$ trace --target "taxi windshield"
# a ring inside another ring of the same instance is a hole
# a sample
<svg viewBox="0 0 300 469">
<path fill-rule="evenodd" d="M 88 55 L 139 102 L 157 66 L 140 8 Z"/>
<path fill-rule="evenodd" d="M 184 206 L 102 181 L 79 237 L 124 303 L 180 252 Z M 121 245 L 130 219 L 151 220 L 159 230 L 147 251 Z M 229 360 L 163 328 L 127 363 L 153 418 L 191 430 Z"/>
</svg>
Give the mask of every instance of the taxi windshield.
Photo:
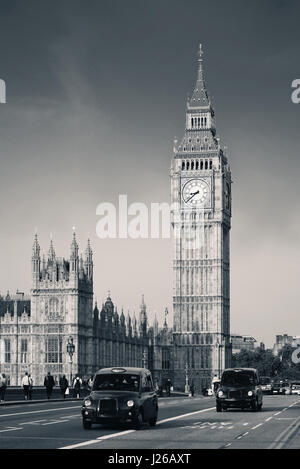
<svg viewBox="0 0 300 469">
<path fill-rule="evenodd" d="M 254 385 L 255 379 L 254 380 L 254 375 L 252 372 L 245 370 L 238 370 L 236 371 L 225 371 L 222 376 L 221 383 L 222 385 L 229 386 L 245 386 Z"/>
<path fill-rule="evenodd" d="M 96 375 L 93 385 L 93 391 L 132 391 L 139 392 L 139 387 L 140 379 L 139 375 L 129 374 L 116 373 L 114 374 L 102 374 Z"/>
</svg>

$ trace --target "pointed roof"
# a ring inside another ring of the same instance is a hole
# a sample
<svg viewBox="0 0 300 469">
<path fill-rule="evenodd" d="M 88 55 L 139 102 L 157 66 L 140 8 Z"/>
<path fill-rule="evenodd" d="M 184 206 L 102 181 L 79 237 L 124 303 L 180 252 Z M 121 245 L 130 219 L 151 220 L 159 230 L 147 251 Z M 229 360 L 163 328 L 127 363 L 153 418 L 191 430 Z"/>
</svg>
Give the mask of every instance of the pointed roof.
<svg viewBox="0 0 300 469">
<path fill-rule="evenodd" d="M 71 246 L 71 257 L 78 257 L 78 250 L 79 250 L 76 238 L 75 229 L 73 226 L 73 236 Z"/>
<path fill-rule="evenodd" d="M 40 256 L 40 246 L 38 240 L 37 233 L 35 233 L 34 241 L 32 251 L 33 249 L 33 252 L 32 257 L 35 258 L 39 258 Z"/>
<path fill-rule="evenodd" d="M 48 259 L 50 260 L 54 260 L 56 255 L 55 252 L 53 244 L 52 235 L 51 233 L 50 237 L 51 237 L 50 241 L 50 245 L 48 253 Z"/>
<path fill-rule="evenodd" d="M 90 239 L 88 239 L 87 246 L 87 247 L 85 251 L 85 256 L 87 260 L 92 260 L 92 258 L 93 252 L 91 248 Z"/>
<path fill-rule="evenodd" d="M 193 93 L 191 97 L 188 101 L 188 107 L 191 108 L 202 108 L 202 107 L 206 108 L 210 107 L 210 101 L 206 90 L 204 78 L 203 73 L 203 56 L 202 43 L 199 47 L 198 58 L 198 68 L 197 79 L 195 87 Z"/>
</svg>

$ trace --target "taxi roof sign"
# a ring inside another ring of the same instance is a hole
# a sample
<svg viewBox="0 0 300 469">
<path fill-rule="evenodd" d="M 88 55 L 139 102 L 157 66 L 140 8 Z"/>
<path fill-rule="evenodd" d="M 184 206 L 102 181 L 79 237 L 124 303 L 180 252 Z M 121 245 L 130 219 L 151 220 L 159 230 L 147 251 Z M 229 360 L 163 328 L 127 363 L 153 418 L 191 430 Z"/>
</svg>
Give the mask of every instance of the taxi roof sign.
<svg viewBox="0 0 300 469">
<path fill-rule="evenodd" d="M 114 372 L 119 373 L 126 372 L 126 369 L 122 368 L 112 368 L 111 371 Z"/>
</svg>

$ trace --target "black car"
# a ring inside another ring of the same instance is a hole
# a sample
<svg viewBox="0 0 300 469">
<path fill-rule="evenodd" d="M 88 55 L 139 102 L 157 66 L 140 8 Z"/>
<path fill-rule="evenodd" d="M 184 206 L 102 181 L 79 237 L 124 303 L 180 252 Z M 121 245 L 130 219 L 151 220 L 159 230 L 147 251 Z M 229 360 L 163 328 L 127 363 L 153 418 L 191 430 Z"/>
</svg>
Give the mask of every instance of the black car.
<svg viewBox="0 0 300 469">
<path fill-rule="evenodd" d="M 261 378 L 260 376 L 260 382 L 263 394 L 264 393 L 269 394 L 273 394 L 273 384 L 271 378 L 266 376 L 262 376 Z"/>
<path fill-rule="evenodd" d="M 218 413 L 229 408 L 250 408 L 254 411 L 261 410 L 263 401 L 261 388 L 257 371 L 256 369 L 248 368 L 231 368 L 224 371 L 221 378 L 220 388 L 219 389 L 216 396 L 216 409 Z"/>
<path fill-rule="evenodd" d="M 154 389 L 151 374 L 149 370 L 142 368 L 115 367 L 100 369 L 94 376 L 91 393 L 84 400 L 82 408 L 83 428 L 90 429 L 93 423 L 107 424 L 116 422 L 133 424 L 138 429 L 144 422 L 148 422 L 150 426 L 155 426 L 158 414 L 158 399 Z"/>
</svg>

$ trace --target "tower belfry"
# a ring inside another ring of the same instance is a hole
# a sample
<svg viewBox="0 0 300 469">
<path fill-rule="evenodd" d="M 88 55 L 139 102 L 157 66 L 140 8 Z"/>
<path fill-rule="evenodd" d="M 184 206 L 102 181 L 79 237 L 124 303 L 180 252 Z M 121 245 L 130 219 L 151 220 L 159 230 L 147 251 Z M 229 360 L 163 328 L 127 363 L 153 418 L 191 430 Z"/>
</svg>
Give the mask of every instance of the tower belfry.
<svg viewBox="0 0 300 469">
<path fill-rule="evenodd" d="M 230 360 L 229 301 L 229 237 L 231 222 L 231 174 L 227 159 L 216 136 L 214 113 L 205 84 L 203 69 L 203 50 L 200 44 L 198 55 L 198 66 L 196 83 L 191 96 L 187 101 L 186 112 L 185 131 L 180 143 L 175 146 L 171 170 L 171 186 L 172 202 L 176 208 L 172 213 L 172 224 L 174 231 L 173 286 L 174 341 L 176 345 L 175 370 L 175 383 L 183 385 L 187 370 L 195 385 L 200 387 L 209 385 L 213 374 L 219 375 Z"/>
</svg>

